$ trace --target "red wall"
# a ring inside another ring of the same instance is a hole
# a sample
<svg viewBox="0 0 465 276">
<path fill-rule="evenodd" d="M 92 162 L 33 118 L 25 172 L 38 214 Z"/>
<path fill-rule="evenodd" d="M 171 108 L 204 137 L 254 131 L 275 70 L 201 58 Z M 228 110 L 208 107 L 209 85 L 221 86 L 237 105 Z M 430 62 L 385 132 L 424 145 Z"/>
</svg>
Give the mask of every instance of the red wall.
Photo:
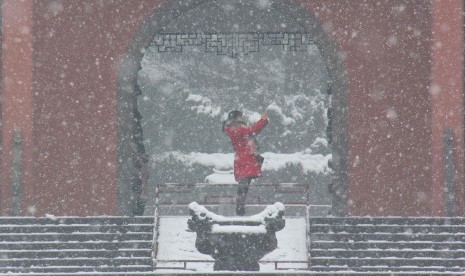
<svg viewBox="0 0 465 276">
<path fill-rule="evenodd" d="M 354 215 L 397 215 L 406 216 L 429 215 L 443 215 L 444 205 L 443 191 L 444 181 L 444 166 L 442 140 L 443 126 L 448 125 L 453 126 L 456 137 L 457 160 L 457 186 L 463 187 L 463 142 L 462 58 L 462 18 L 460 13 L 463 5 L 462 1 L 435 1 L 431 3 L 423 0 L 411 1 L 401 0 L 354 2 L 320 0 L 309 2 L 308 7 L 320 21 L 339 48 L 349 83 L 349 214 Z M 445 101 L 440 103 L 431 97 L 430 88 L 432 80 L 447 87 L 441 97 Z M 447 34 L 433 34 L 441 23 L 436 21 L 443 21 L 451 27 Z M 443 46 L 448 52 L 435 51 L 433 45 L 438 40 L 443 40 Z M 457 113 L 446 121 L 442 114 L 450 109 Z M 447 62 L 452 62 L 451 70 L 443 70 Z"/>
<path fill-rule="evenodd" d="M 127 47 L 143 22 L 156 8 L 159 1 L 107 1 L 97 2 L 92 0 L 80 1 L 27 1 L 22 4 L 32 8 L 32 17 L 26 18 L 33 21 L 33 66 L 29 72 L 33 72 L 33 91 L 25 91 L 32 99 L 32 125 L 25 126 L 26 132 L 33 131 L 33 147 L 26 146 L 25 151 L 33 150 L 34 167 L 24 167 L 24 172 L 34 177 L 23 180 L 23 185 L 28 196 L 23 206 L 26 214 L 42 215 L 46 213 L 66 215 L 82 215 L 115 214 L 117 205 L 116 176 L 116 143 L 117 139 L 116 118 L 116 103 L 117 80 L 121 58 L 127 51 Z M 11 129 L 13 124 L 27 124 L 22 114 L 13 118 L 14 111 L 4 110 L 4 155 L 11 151 Z M 2 186 L 7 192 L 9 182 L 7 177 L 11 159 L 8 155 L 3 162 L 4 181 Z M 8 201 L 2 201 L 2 214 L 9 214 Z M 7 9 L 15 0 L 6 0 L 4 4 L 4 14 Z M 8 41 L 7 32 L 4 36 L 4 42 Z M 30 84 L 25 84 L 25 89 L 31 89 Z M 5 88 L 4 95 L 11 93 Z M 17 104 L 18 109 L 24 107 Z M 31 108 L 24 108 L 30 112 Z"/>
<path fill-rule="evenodd" d="M 128 1 L 122 0 L 95 1 L 3 0 L 3 47 L 2 180 L 0 203 L 2 215 L 10 214 L 12 130 L 20 128 L 25 138 L 23 169 L 25 176 L 23 180 L 25 197 L 23 203 L 24 214 L 40 216 L 49 213 L 60 215 L 88 215 L 117 214 L 117 131 L 116 118 L 118 77 L 122 58 L 141 25 L 158 8 L 159 0 Z M 349 215 L 443 215 L 444 201 L 442 190 L 444 181 L 442 135 L 444 127 L 453 127 L 456 144 L 457 184 L 459 195 L 463 195 L 463 146 L 462 19 L 461 12 L 464 1 L 448 0 L 393 0 L 379 1 L 301 0 L 313 13 L 337 48 L 348 79 L 349 185 Z M 432 97 L 431 84 L 439 85 L 443 93 Z M 463 204 L 463 196 L 458 196 L 458 202 Z"/>
</svg>

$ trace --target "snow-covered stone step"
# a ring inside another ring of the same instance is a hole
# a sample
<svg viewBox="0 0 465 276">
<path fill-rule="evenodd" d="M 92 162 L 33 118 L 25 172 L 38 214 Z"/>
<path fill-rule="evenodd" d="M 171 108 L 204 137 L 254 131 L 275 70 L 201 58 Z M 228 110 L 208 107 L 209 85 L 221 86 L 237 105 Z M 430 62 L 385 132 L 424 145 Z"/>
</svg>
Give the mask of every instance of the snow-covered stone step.
<svg viewBox="0 0 465 276">
<path fill-rule="evenodd" d="M 312 225 L 324 224 L 331 225 L 364 225 L 368 226 L 373 225 L 439 225 L 465 225 L 465 217 L 331 217 L 310 217 L 309 220 Z"/>
<path fill-rule="evenodd" d="M 44 218 L 26 218 L 16 217 L 0 218 L 0 274 L 21 274 L 34 275 L 34 273 L 43 273 L 51 275 L 55 273 L 104 272 L 112 273 L 125 272 L 150 271 L 153 265 L 152 254 L 155 219 L 151 217 L 57 217 L 49 216 Z"/>
<path fill-rule="evenodd" d="M 413 272 L 417 271 L 426 272 L 465 272 L 465 218 L 430 218 L 422 217 L 418 218 L 380 217 L 310 217 L 308 226 L 309 240 L 310 270 L 324 272 L 342 272 L 346 271 L 367 272 Z"/>
<path fill-rule="evenodd" d="M 125 272 L 146 272 L 153 271 L 152 266 L 148 265 L 124 265 L 120 266 L 102 266 L 97 268 L 92 266 L 58 266 L 36 267 L 31 268 L 19 267 L 0 267 L 0 274 L 12 275 L 16 274 L 25 275 L 48 275 L 46 276 L 55 275 L 63 275 L 64 273 L 68 273 L 72 275 L 78 275 L 81 273 L 85 275 L 93 275 L 89 273 L 95 272 L 95 275 L 100 275 L 100 273 L 104 273 L 113 272 L 109 275 L 114 275 L 120 273 L 126 275 Z M 139 275 L 137 274 L 130 274 L 133 275 Z"/>
<path fill-rule="evenodd" d="M 72 250 L 74 249 L 79 250 L 83 249 L 88 250 L 118 250 L 131 249 L 147 249 L 151 250 L 153 243 L 152 241 L 136 240 L 132 241 L 128 240 L 126 241 L 121 241 L 117 243 L 113 241 L 84 241 L 78 243 L 74 241 L 65 242 L 53 241 L 37 241 L 32 243 L 26 241 L 14 242 L 10 242 L 0 241 L 0 250 L 63 250 L 67 249 Z"/>
<path fill-rule="evenodd" d="M 95 232 L 114 233 L 121 232 L 119 233 L 142 232 L 152 232 L 153 224 L 138 224 L 136 225 L 39 225 L 0 225 L 0 234 L 7 233 L 39 233 L 43 232 L 52 233 L 65 233 L 88 232 Z"/>
<path fill-rule="evenodd" d="M 392 267 L 379 265 L 373 266 L 349 267 L 345 265 L 340 266 L 333 266 L 329 267 L 323 266 L 312 266 L 313 273 L 317 274 L 327 272 L 331 275 L 360 275 L 362 274 L 377 275 L 377 273 L 381 273 L 384 275 L 393 275 L 390 273 L 399 273 L 394 275 L 458 275 L 463 275 L 464 272 L 463 267 L 449 267 L 427 266 L 420 267 L 416 266 L 412 266 Z"/>
<path fill-rule="evenodd" d="M 429 233 L 424 234 L 422 233 L 374 233 L 355 234 L 351 233 L 316 233 L 311 235 L 311 240 L 329 240 L 350 242 L 365 241 L 383 241 L 400 242 L 423 241 L 446 242 L 465 242 L 465 233 L 458 233 L 454 234 L 448 233 L 433 234 Z"/>
<path fill-rule="evenodd" d="M 80 225 L 112 225 L 110 224 L 118 225 L 141 224 L 153 224 L 154 217 L 148 217 L 150 216 L 138 217 L 106 216 L 84 217 L 63 217 L 48 216 L 44 217 L 0 217 L 1 225 L 41 225 L 60 224 L 71 225 L 69 224 Z"/>
<path fill-rule="evenodd" d="M 0 241 L 27 241 L 31 242 L 40 241 L 74 241 L 78 242 L 87 241 L 109 241 L 130 240 L 149 240 L 153 234 L 149 232 L 118 233 L 112 233 L 90 232 L 80 232 L 78 233 L 69 233 L 67 234 L 59 233 L 7 233 L 9 234 L 0 233 Z"/>
<path fill-rule="evenodd" d="M 73 250 L 67 249 L 49 249 L 45 251 L 43 250 L 0 250 L 0 259 L 22 259 L 45 258 L 107 258 L 130 257 L 151 257 L 151 249 L 130 249 L 108 250 L 104 249 L 98 250 L 89 250 L 77 249 Z"/>
<path fill-rule="evenodd" d="M 311 258 L 335 258 L 333 257 L 342 258 L 396 258 L 400 259 L 405 258 L 411 259 L 415 258 L 434 259 L 440 259 L 444 258 L 451 259 L 465 259 L 465 250 L 453 251 L 447 249 L 441 250 L 413 250 L 415 249 L 407 250 L 383 249 L 357 250 L 351 250 L 339 249 L 335 250 L 319 249 L 315 249 L 310 251 Z"/>
<path fill-rule="evenodd" d="M 350 228 L 346 225 L 339 225 L 317 224 L 311 224 L 312 232 L 320 232 L 327 233 L 331 232 L 336 233 L 346 232 L 353 233 L 416 233 L 465 233 L 465 225 L 385 225 L 387 224 L 379 225 L 350 225 Z"/>
<path fill-rule="evenodd" d="M 356 267 L 376 267 L 380 266 L 391 267 L 408 267 L 406 266 L 415 267 L 443 267 L 447 268 L 460 267 L 463 269 L 465 262 L 465 258 L 413 258 L 409 259 L 405 258 L 379 258 L 375 256 L 371 258 L 358 258 L 320 257 L 311 258 L 311 263 L 312 269 L 316 266 L 346 266 L 351 268 Z"/>
<path fill-rule="evenodd" d="M 441 250 L 456 250 L 461 251 L 465 250 L 465 242 L 456 242 L 452 243 L 447 241 L 445 242 L 418 241 L 404 242 L 399 242 L 395 243 L 387 241 L 353 242 L 341 242 L 329 240 L 322 241 L 312 241 L 312 247 L 317 248 L 323 250 L 335 250 L 339 249 L 354 250 Z"/>
<path fill-rule="evenodd" d="M 89 267 L 91 266 L 95 267 L 110 266 L 138 265 L 151 265 L 152 261 L 150 258 L 144 257 L 125 257 L 109 258 L 87 257 L 81 258 L 45 258 L 23 259 L 0 259 L 0 267 L 29 267 L 33 268 L 37 267 L 58 266 L 85 266 Z"/>
</svg>

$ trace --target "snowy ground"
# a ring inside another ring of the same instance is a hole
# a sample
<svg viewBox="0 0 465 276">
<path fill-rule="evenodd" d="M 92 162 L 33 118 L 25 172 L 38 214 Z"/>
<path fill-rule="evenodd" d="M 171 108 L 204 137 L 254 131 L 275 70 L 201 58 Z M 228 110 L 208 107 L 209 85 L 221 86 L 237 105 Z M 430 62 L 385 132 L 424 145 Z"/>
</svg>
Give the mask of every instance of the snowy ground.
<svg viewBox="0 0 465 276">
<path fill-rule="evenodd" d="M 188 231 L 187 226 L 188 217 L 161 217 L 160 222 L 158 242 L 159 247 L 157 257 L 158 262 L 157 267 L 177 267 L 181 269 L 185 264 L 182 262 L 168 262 L 171 260 L 207 261 L 214 261 L 210 256 L 199 253 L 195 247 L 195 243 L 196 233 Z M 306 249 L 305 218 L 286 217 L 286 225 L 284 229 L 276 233 L 278 241 L 278 248 L 261 259 L 260 268 L 261 271 L 275 271 L 275 261 L 279 261 L 278 266 L 279 270 L 288 268 L 293 270 L 302 269 L 306 269 Z M 213 271 L 213 262 L 186 262 L 186 268 L 190 271 Z M 303 263 L 286 263 L 286 261 L 300 261 Z"/>
</svg>

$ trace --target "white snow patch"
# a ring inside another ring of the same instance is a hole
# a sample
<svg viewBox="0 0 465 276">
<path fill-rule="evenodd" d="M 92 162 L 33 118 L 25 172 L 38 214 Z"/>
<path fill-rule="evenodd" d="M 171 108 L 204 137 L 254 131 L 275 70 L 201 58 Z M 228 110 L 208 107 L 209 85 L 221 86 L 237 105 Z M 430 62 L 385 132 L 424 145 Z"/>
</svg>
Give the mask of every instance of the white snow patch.
<svg viewBox="0 0 465 276">
<path fill-rule="evenodd" d="M 161 161 L 167 159 L 172 158 L 185 164 L 186 165 L 191 166 L 197 164 L 205 166 L 212 167 L 218 170 L 228 170 L 233 169 L 234 155 L 233 153 L 202 153 L 196 152 L 186 153 L 182 153 L 178 151 L 172 151 L 161 154 L 154 155 L 153 158 L 154 161 Z"/>
<path fill-rule="evenodd" d="M 211 220 L 217 222 L 233 222 L 231 221 L 252 222 L 266 224 L 265 218 L 274 218 L 278 216 L 280 212 L 284 212 L 285 207 L 281 202 L 277 202 L 272 205 L 268 205 L 265 210 L 258 214 L 250 216 L 242 217 L 244 216 L 232 217 L 227 217 L 213 213 L 203 206 L 198 204 L 197 202 L 191 202 L 188 206 L 189 209 L 196 213 L 198 218 L 202 220 Z"/>
<path fill-rule="evenodd" d="M 322 154 L 311 154 L 311 150 L 304 150 L 306 151 L 284 154 L 286 153 L 278 153 L 266 152 L 261 155 L 266 158 L 261 170 L 266 171 L 276 171 L 281 169 L 285 169 L 287 165 L 300 165 L 305 173 L 313 172 L 316 173 L 324 173 L 331 169 L 328 166 L 328 161 L 332 158 L 331 154 L 324 155 Z M 234 153 L 198 153 L 200 152 L 183 153 L 176 151 L 172 151 L 160 155 L 156 155 L 152 158 L 156 161 L 161 161 L 171 157 L 189 166 L 196 164 L 211 167 L 217 170 L 233 170 L 234 158 Z M 207 176 L 209 181 L 216 184 L 221 183 L 223 184 L 236 183 L 231 181 L 231 175 L 225 174 L 221 175 L 216 172 L 215 174 Z"/>
<path fill-rule="evenodd" d="M 233 225 L 218 225 L 216 224 L 212 226 L 212 233 L 244 233 L 261 234 L 265 234 L 267 233 L 266 229 L 264 225 L 254 226 Z"/>
<path fill-rule="evenodd" d="M 287 154 L 266 152 L 262 154 L 265 159 L 263 166 L 263 170 L 276 171 L 282 169 L 286 167 L 286 165 L 300 165 L 305 173 L 313 172 L 318 173 L 324 173 L 331 169 L 328 166 L 328 162 L 332 157 L 331 153 L 327 155 L 319 154 L 312 154 L 304 152 L 300 152 Z"/>
<path fill-rule="evenodd" d="M 56 219 L 58 218 L 54 215 L 50 214 L 45 214 L 45 217 L 54 221 L 58 220 Z"/>
<path fill-rule="evenodd" d="M 222 171 L 214 169 L 213 168 L 214 173 L 205 177 L 205 183 L 214 184 L 237 184 L 234 177 L 233 170 Z"/>
<path fill-rule="evenodd" d="M 248 121 L 249 122 L 253 124 L 257 122 L 261 119 L 261 114 L 260 114 L 257 112 L 247 111 L 249 110 L 244 110 L 244 116 L 247 117 Z"/>
<path fill-rule="evenodd" d="M 311 147 L 319 147 L 317 146 L 321 145 L 325 147 L 328 147 L 328 143 L 327 139 L 319 137 L 320 138 L 316 138 L 312 144 Z"/>
<path fill-rule="evenodd" d="M 187 102 L 194 102 L 199 104 L 200 105 L 190 107 L 191 110 L 195 111 L 199 114 L 205 114 L 210 116 L 213 117 L 219 116 L 221 113 L 221 108 L 217 106 L 215 106 L 211 100 L 207 97 L 201 96 L 203 95 L 193 94 L 189 94 L 187 98 L 184 100 Z"/>
<path fill-rule="evenodd" d="M 288 126 L 295 123 L 296 122 L 294 118 L 288 117 L 284 114 L 283 110 L 274 102 L 268 106 L 266 110 L 268 111 L 272 111 L 280 117 L 281 122 L 284 126 Z"/>
</svg>

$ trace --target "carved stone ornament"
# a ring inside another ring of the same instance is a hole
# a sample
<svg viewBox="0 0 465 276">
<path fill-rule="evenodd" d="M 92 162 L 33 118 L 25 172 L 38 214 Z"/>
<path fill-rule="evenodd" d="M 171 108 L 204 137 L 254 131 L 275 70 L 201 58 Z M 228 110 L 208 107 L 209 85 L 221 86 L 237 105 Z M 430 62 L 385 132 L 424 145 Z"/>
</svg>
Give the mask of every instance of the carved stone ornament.
<svg viewBox="0 0 465 276">
<path fill-rule="evenodd" d="M 226 217 L 215 214 L 195 202 L 191 202 L 189 208 L 191 217 L 188 221 L 188 226 L 191 231 L 195 231 L 197 235 L 195 247 L 202 253 L 210 255 L 215 259 L 214 270 L 217 271 L 225 270 L 230 271 L 259 271 L 259 266 L 258 261 L 264 256 L 277 248 L 277 241 L 275 233 L 284 228 L 285 224 L 284 213 L 284 205 L 280 202 L 267 206 L 264 211 L 258 214 L 246 217 Z"/>
</svg>

